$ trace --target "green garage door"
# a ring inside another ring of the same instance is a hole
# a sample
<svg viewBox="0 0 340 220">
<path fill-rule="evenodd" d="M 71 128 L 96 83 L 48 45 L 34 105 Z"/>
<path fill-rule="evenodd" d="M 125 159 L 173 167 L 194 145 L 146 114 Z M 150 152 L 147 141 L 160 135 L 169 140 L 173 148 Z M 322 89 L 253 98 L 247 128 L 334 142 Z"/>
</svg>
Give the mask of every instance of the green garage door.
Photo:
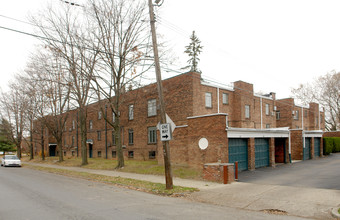
<svg viewBox="0 0 340 220">
<path fill-rule="evenodd" d="M 311 158 L 310 152 L 310 148 L 311 138 L 305 138 L 305 148 L 303 150 L 303 160 L 307 160 Z"/>
<path fill-rule="evenodd" d="M 269 166 L 269 139 L 257 138 L 255 140 L 255 168 L 264 167 Z"/>
<path fill-rule="evenodd" d="M 229 154 L 229 163 L 233 163 L 237 161 L 238 163 L 238 169 L 239 171 L 248 169 L 248 147 L 247 139 L 236 139 L 232 138 L 228 140 L 228 142 L 229 148 L 228 146 Z"/>
<path fill-rule="evenodd" d="M 319 138 L 314 138 L 314 155 L 315 157 L 319 157 L 320 155 L 320 143 L 321 139 Z"/>
</svg>

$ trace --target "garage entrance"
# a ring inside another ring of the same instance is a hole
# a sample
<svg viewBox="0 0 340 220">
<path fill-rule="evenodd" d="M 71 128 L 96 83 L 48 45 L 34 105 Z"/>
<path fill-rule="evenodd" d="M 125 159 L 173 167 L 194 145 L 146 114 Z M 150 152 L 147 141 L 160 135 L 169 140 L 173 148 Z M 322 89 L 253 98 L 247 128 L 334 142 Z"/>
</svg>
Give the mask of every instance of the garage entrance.
<svg viewBox="0 0 340 220">
<path fill-rule="evenodd" d="M 312 138 L 305 138 L 305 148 L 303 150 L 303 160 L 307 160 L 311 159 L 310 149 L 311 139 Z"/>
<path fill-rule="evenodd" d="M 275 138 L 275 163 L 285 163 L 286 147 L 286 139 L 284 138 Z"/>
<path fill-rule="evenodd" d="M 248 170 L 248 141 L 247 139 L 235 138 L 229 138 L 228 141 L 229 148 L 228 146 L 229 153 L 228 158 L 229 156 L 229 163 L 233 163 L 237 161 L 238 163 L 238 170 L 240 171 L 244 170 Z"/>
<path fill-rule="evenodd" d="M 319 157 L 320 155 L 320 145 L 321 139 L 319 138 L 314 138 L 314 155 L 315 157 Z"/>
<path fill-rule="evenodd" d="M 269 139 L 259 138 L 255 138 L 255 168 L 264 167 L 269 166 Z"/>
</svg>

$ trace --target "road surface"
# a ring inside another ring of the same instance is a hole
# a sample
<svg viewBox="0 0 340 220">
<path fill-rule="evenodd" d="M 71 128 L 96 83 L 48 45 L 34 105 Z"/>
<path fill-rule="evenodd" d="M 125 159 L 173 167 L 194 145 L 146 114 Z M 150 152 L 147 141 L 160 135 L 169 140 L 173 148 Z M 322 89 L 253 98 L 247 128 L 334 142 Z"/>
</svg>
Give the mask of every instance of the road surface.
<svg viewBox="0 0 340 220">
<path fill-rule="evenodd" d="M 241 210 L 242 209 L 224 207 L 194 202 L 181 198 L 175 198 L 163 197 L 132 190 L 122 188 L 111 185 L 74 178 L 32 170 L 25 168 L 8 168 L 0 167 L 0 187 L 1 191 L 0 208 L 0 219 L 23 220 L 56 219 L 60 219 L 64 220 L 69 219 L 96 219 L 94 220 L 106 219 L 203 219 L 298 219 L 296 217 L 288 216 L 273 215 L 261 212 Z"/>
</svg>

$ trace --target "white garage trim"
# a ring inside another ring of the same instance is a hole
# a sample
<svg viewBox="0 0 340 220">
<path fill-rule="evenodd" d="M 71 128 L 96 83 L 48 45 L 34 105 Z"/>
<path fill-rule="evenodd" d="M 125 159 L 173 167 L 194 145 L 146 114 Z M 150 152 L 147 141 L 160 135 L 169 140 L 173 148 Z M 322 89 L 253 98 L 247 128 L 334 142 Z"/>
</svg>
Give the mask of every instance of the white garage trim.
<svg viewBox="0 0 340 220">
<path fill-rule="evenodd" d="M 306 137 L 322 137 L 323 135 L 323 131 L 321 130 L 312 130 L 308 131 L 303 131 L 303 136 Z"/>
<path fill-rule="evenodd" d="M 228 127 L 230 128 L 226 128 L 228 138 L 269 138 L 273 137 L 280 138 L 288 138 L 289 136 L 289 128 L 287 127 L 280 128 L 260 129 L 240 128 L 236 128 Z"/>
</svg>

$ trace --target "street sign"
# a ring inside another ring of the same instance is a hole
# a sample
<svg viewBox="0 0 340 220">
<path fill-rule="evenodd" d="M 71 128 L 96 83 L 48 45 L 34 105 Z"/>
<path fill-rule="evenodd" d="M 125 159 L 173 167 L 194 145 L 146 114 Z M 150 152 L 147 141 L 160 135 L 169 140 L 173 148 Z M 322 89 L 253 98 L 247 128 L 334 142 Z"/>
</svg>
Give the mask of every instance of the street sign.
<svg viewBox="0 0 340 220">
<path fill-rule="evenodd" d="M 171 125 L 168 123 L 164 124 L 161 124 L 160 127 L 160 131 L 161 141 L 170 141 L 172 138 Z"/>
<path fill-rule="evenodd" d="M 175 124 L 167 114 L 166 115 L 166 123 L 169 123 L 171 127 L 171 132 L 173 133 L 175 129 L 176 125 Z M 160 130 L 160 124 L 161 126 L 160 122 L 158 122 L 157 127 L 158 130 Z"/>
</svg>

